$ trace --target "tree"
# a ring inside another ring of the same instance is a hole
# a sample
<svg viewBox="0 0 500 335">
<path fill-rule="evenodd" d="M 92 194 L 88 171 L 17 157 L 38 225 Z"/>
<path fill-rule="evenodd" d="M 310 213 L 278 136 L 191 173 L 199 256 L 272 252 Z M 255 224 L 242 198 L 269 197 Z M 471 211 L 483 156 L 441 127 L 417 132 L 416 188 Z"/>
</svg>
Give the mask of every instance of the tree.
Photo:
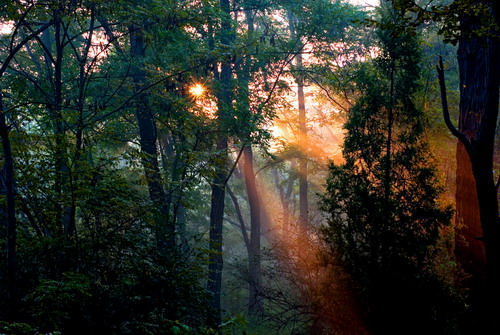
<svg viewBox="0 0 500 335">
<path fill-rule="evenodd" d="M 404 332 L 416 334 L 454 326 L 453 313 L 442 312 L 440 304 L 453 306 L 442 285 L 432 270 L 433 249 L 439 238 L 439 230 L 450 223 L 451 209 L 441 207 L 439 200 L 440 190 L 435 169 L 424 138 L 424 115 L 414 102 L 414 97 L 418 90 L 420 50 L 418 44 L 418 33 L 403 27 L 403 17 L 389 5 L 382 6 L 380 22 L 382 27 L 377 30 L 380 54 L 373 64 L 366 63 L 361 68 L 357 81 L 360 97 L 350 112 L 345 127 L 347 133 L 344 143 L 343 154 L 346 162 L 339 166 L 332 164 L 327 182 L 327 191 L 323 199 L 323 207 L 329 215 L 325 237 L 353 277 L 362 293 L 361 297 L 372 311 L 369 321 L 375 332 L 388 333 Z M 409 330 L 408 324 L 415 324 L 410 320 L 419 320 L 417 326 Z M 440 310 L 435 317 L 431 317 L 433 311 Z M 390 316 L 391 320 L 385 320 L 383 315 Z"/>
<path fill-rule="evenodd" d="M 7 293 L 8 315 L 11 320 L 17 319 L 18 305 L 18 294 L 16 285 L 17 277 L 17 262 L 16 258 L 17 230 L 15 202 L 15 187 L 14 166 L 11 142 L 9 138 L 10 127 L 7 122 L 6 114 L 10 110 L 6 110 L 4 104 L 4 92 L 3 83 L 0 80 L 0 133 L 2 140 L 2 144 L 4 163 L 2 181 L 4 185 L 7 201 L 6 220 L 6 224 L 7 266 Z M 1 80 L 16 55 L 25 45 L 51 26 L 53 22 L 51 21 L 42 25 L 35 29 L 28 20 L 29 13 L 35 10 L 36 4 L 28 4 L 24 5 L 16 2 L 6 8 L 15 14 L 10 18 L 15 20 L 12 34 L 7 52 L 1 64 L 0 71 L 0 79 Z M 27 33 L 18 42 L 16 39 L 20 33 L 20 29 L 27 29 Z"/>
<path fill-rule="evenodd" d="M 460 76 L 460 109 L 458 129 L 452 123 L 449 115 L 443 66 L 442 61 L 437 68 L 441 90 L 444 117 L 449 130 L 459 140 L 457 146 L 457 187 L 456 196 L 458 217 L 463 218 L 466 229 L 466 239 L 478 239 L 483 242 L 486 259 L 486 270 L 484 274 L 481 264 L 481 256 L 476 254 L 468 255 L 463 252 L 473 252 L 472 248 L 459 245 L 457 253 L 466 270 L 472 272 L 472 292 L 473 310 L 479 309 L 476 316 L 486 322 L 479 322 L 480 327 L 491 330 L 500 327 L 495 315 L 496 311 L 490 309 L 482 310 L 480 300 L 497 301 L 500 297 L 500 289 L 497 284 L 500 279 L 500 220 L 498 208 L 498 190 L 500 182 L 494 180 L 493 169 L 494 148 L 499 106 L 500 74 L 500 66 L 497 61 L 500 57 L 500 42 L 497 36 L 500 19 L 500 6 L 486 1 L 454 1 L 448 10 L 448 15 L 465 6 L 466 10 L 458 16 L 459 20 L 458 25 L 453 31 L 458 35 L 455 41 L 459 42 L 458 57 Z M 482 236 L 471 236 L 469 232 L 482 231 Z M 479 213 L 480 229 L 477 228 L 478 219 L 473 213 Z M 473 265 L 466 260 L 472 259 Z M 485 279 L 486 287 L 482 286 Z"/>
<path fill-rule="evenodd" d="M 497 284 L 500 274 L 500 220 L 498 210 L 498 181 L 494 180 L 493 168 L 494 143 L 498 117 L 499 77 L 500 66 L 496 62 L 500 55 L 500 44 L 498 40 L 499 14 L 500 7 L 497 2 L 477 0 L 456 0 L 450 3 L 421 7 L 417 1 L 395 1 L 400 10 L 409 9 L 418 14 L 414 23 L 418 24 L 430 20 L 435 20 L 442 24 L 441 32 L 447 42 L 458 43 L 458 58 L 460 77 L 460 97 L 458 130 L 453 124 L 448 111 L 443 65 L 438 65 L 438 75 L 441 89 L 444 119 L 451 133 L 458 139 L 457 150 L 457 179 L 456 200 L 458 221 L 466 227 L 463 232 L 466 243 L 457 242 L 457 257 L 466 271 L 472 274 L 471 282 L 471 302 L 474 318 L 484 320 L 476 322 L 479 326 L 489 330 L 500 327 L 491 309 L 482 310 L 485 301 L 499 301 L 500 290 Z"/>
<path fill-rule="evenodd" d="M 137 6 L 125 15 L 120 6 L 125 3 L 106 4 L 98 2 L 16 2 L 9 6 L 8 17 L 2 10 L 2 20 L 15 19 L 13 32 L 2 38 L 2 53 L 8 56 L 2 66 L 3 113 L 5 117 L 4 150 L 8 150 L 5 140 L 13 139 L 10 157 L 12 165 L 4 164 L 4 170 L 13 178 L 13 163 L 16 168 L 16 186 L 6 183 L 9 198 L 7 208 L 15 222 L 9 229 L 8 256 L 10 301 L 2 300 L 2 309 L 9 304 L 13 316 L 18 303 L 25 312 L 19 317 L 24 321 L 36 324 L 37 330 L 47 332 L 55 330 L 76 334 L 107 330 L 113 332 L 120 328 L 139 329 L 146 323 L 169 329 L 175 320 L 183 320 L 193 325 L 200 322 L 197 306 L 186 307 L 187 296 L 205 312 L 205 296 L 190 265 L 199 260 L 192 250 L 178 258 L 158 259 L 158 250 L 153 244 L 156 225 L 149 225 L 158 211 L 147 198 L 136 165 L 144 155 L 136 155 L 132 144 L 138 136 L 128 121 L 137 107 L 152 108 L 150 116 L 159 110 L 151 102 L 152 88 L 188 71 L 185 63 L 177 62 L 168 69 L 175 74 L 152 78 L 143 71 L 132 79 L 130 69 L 136 65 L 142 70 L 146 69 L 145 57 L 131 61 L 121 48 L 128 46 L 126 41 L 128 20 L 117 21 L 136 14 Z M 177 10 L 162 7 L 177 23 Z M 130 293 L 122 296 L 117 290 Z M 134 302 L 127 299 L 133 296 L 137 298 Z M 134 88 L 134 78 L 140 81 Z M 184 15 L 185 22 L 193 19 Z"/>
<path fill-rule="evenodd" d="M 155 118 L 147 103 L 147 97 L 143 91 L 146 84 L 146 73 L 144 61 L 146 45 L 144 40 L 145 36 L 144 27 L 133 24 L 129 26 L 130 42 L 130 54 L 134 63 L 134 67 L 131 74 L 134 82 L 134 95 L 137 95 L 135 99 L 137 104 L 136 115 L 139 131 L 142 156 L 142 162 L 151 200 L 156 208 L 155 223 L 155 234 L 159 252 L 174 252 L 175 240 L 175 226 L 169 220 L 169 213 L 164 189 L 161 180 L 158 159 L 157 140 Z"/>
</svg>

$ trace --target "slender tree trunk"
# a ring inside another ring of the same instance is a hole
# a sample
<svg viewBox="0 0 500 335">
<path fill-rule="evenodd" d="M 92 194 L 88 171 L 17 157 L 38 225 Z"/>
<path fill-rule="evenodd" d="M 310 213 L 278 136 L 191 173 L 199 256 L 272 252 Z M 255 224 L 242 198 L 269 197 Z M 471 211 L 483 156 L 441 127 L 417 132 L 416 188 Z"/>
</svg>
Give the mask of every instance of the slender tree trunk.
<svg viewBox="0 0 500 335">
<path fill-rule="evenodd" d="M 212 183 L 211 210 L 210 215 L 209 248 L 210 252 L 209 257 L 208 290 L 211 294 L 210 306 L 214 309 L 209 314 L 209 323 L 218 326 L 221 322 L 221 292 L 222 280 L 223 258 L 223 222 L 225 202 L 225 185 L 227 174 L 225 167 L 221 165 Z M 217 151 L 227 156 L 227 139 L 224 137 L 219 139 L 217 146 Z M 224 163 L 228 162 L 225 156 L 223 159 Z"/>
<path fill-rule="evenodd" d="M 250 239 L 248 235 L 246 226 L 238 200 L 235 195 L 232 191 L 228 184 L 226 187 L 229 195 L 233 203 L 238 219 L 239 223 L 239 227 L 241 231 L 248 255 L 252 254 L 251 253 L 250 246 Z"/>
<path fill-rule="evenodd" d="M 64 238 L 66 243 L 57 256 L 58 260 L 58 267 L 56 275 L 59 276 L 64 272 L 74 270 L 76 266 L 75 247 L 74 243 L 75 239 L 76 229 L 75 220 L 72 220 L 72 208 L 71 204 L 72 200 L 70 170 L 68 164 L 66 133 L 66 128 L 63 113 L 63 73 L 65 44 L 64 29 L 61 17 L 60 9 L 54 9 L 52 14 L 54 18 L 53 26 L 54 30 L 52 36 L 49 30 L 44 31 L 42 35 L 42 42 L 44 45 L 44 60 L 47 72 L 46 76 L 47 80 L 51 82 L 53 90 L 53 95 L 49 100 L 48 111 L 51 115 L 53 119 L 53 126 L 55 146 L 54 147 L 54 168 L 55 172 L 54 189 L 58 198 L 56 210 L 59 216 L 59 223 L 56 234 Z"/>
<path fill-rule="evenodd" d="M 17 227 L 15 213 L 15 201 L 14 166 L 11 145 L 9 135 L 9 127 L 6 122 L 3 105 L 3 93 L 0 91 L 0 135 L 2 142 L 4 165 L 4 179 L 7 202 L 6 242 L 7 256 L 7 311 L 9 320 L 14 321 L 16 320 L 18 312 L 17 275 L 17 258 L 16 250 L 17 238 Z"/>
<path fill-rule="evenodd" d="M 306 157 L 301 157 L 299 164 L 299 224 L 303 229 L 307 229 L 309 223 L 309 219 L 308 212 L 309 214 L 308 197 L 308 163 Z M 297 78 L 298 92 L 299 120 L 299 143 L 307 143 L 306 109 L 305 104 L 304 88 L 303 79 L 299 77 Z M 303 65 L 301 52 L 297 56 L 297 66 L 300 70 Z M 306 156 L 305 151 L 301 155 Z"/>
<path fill-rule="evenodd" d="M 260 201 L 253 164 L 253 152 L 251 146 L 244 147 L 243 156 L 244 176 L 250 210 L 251 227 L 249 255 L 249 270 L 250 274 L 249 293 L 249 313 L 256 316 L 262 314 L 263 310 L 263 303 L 259 293 L 261 282 L 261 214 Z"/>
<path fill-rule="evenodd" d="M 387 214 L 389 213 L 389 202 L 391 190 L 392 155 L 392 138 L 394 118 L 393 108 L 394 92 L 394 82 L 395 62 L 396 61 L 392 60 L 390 74 L 390 100 L 388 108 L 387 129 L 386 152 L 385 182 L 385 203 Z"/>
<path fill-rule="evenodd" d="M 183 189 L 186 167 L 182 155 L 182 149 L 179 148 L 186 140 L 181 131 L 178 138 L 173 134 L 170 141 L 166 140 L 165 152 L 168 156 L 173 158 L 173 162 L 171 168 L 171 179 L 167 196 L 167 207 L 169 211 L 173 207 L 171 218 L 172 223 L 176 226 L 178 230 L 177 235 L 182 251 L 188 251 L 188 243 L 186 227 L 186 209 L 182 203 Z M 182 130 L 182 125 L 179 121 L 178 127 Z M 168 170 L 168 165 L 164 165 L 165 170 Z M 166 163 L 166 158 L 162 160 Z"/>
<path fill-rule="evenodd" d="M 143 59 L 145 55 L 145 46 L 143 33 L 140 28 L 133 25 L 129 27 L 130 39 L 130 53 L 135 63 L 132 73 L 137 106 L 136 109 L 136 115 L 139 131 L 142 163 L 148 186 L 149 193 L 151 201 L 155 207 L 155 237 L 158 250 L 163 253 L 167 251 L 173 251 L 175 244 L 175 227 L 170 221 L 165 192 L 161 183 L 161 177 L 158 162 L 157 141 L 155 121 L 151 112 L 146 109 L 148 108 L 146 94 L 140 91 L 143 87 L 146 81 L 146 73 L 143 67 Z"/>
<path fill-rule="evenodd" d="M 394 115 L 394 89 L 395 81 L 394 83 L 395 69 L 395 59 L 391 60 L 389 98 L 389 105 L 387 109 L 387 127 L 386 152 L 384 179 L 384 210 L 385 218 L 389 223 L 392 219 L 391 214 L 392 210 L 391 205 L 390 198 L 392 186 L 392 177 L 393 173 L 392 168 L 392 145 L 393 137 Z M 388 233 L 388 225 L 383 225 L 379 228 L 381 231 L 381 237 L 379 245 L 380 249 L 380 264 L 384 264 L 387 257 L 387 254 L 390 250 L 390 241 Z"/>
<path fill-rule="evenodd" d="M 295 172 L 294 174 L 295 165 L 293 161 L 291 163 L 291 167 L 286 186 L 286 188 L 282 185 L 279 184 L 278 170 L 272 170 L 275 177 L 275 182 L 279 192 L 283 215 L 282 218 L 282 232 L 286 238 L 286 234 L 290 228 L 290 224 L 289 220 L 290 214 L 290 200 L 295 180 Z"/>
<path fill-rule="evenodd" d="M 209 268 L 207 288 L 211 295 L 210 307 L 214 310 L 209 312 L 208 319 L 209 323 L 216 326 L 220 325 L 221 321 L 221 293 L 223 261 L 223 223 L 225 200 L 225 185 L 227 181 L 227 175 L 228 159 L 227 155 L 228 143 L 227 136 L 225 132 L 225 123 L 229 120 L 232 103 L 231 84 L 232 74 L 231 59 L 228 57 L 221 62 L 221 69 L 220 76 L 215 66 L 215 76 L 219 83 L 219 89 L 216 94 L 218 103 L 217 119 L 218 117 L 220 135 L 217 141 L 217 151 L 220 155 L 221 161 L 216 167 L 216 173 L 212 185 L 209 242 Z M 230 5 L 230 0 L 221 0 L 219 2 L 223 15 L 221 27 L 220 38 L 221 44 L 229 46 L 232 40 Z"/>
<path fill-rule="evenodd" d="M 80 163 L 83 148 L 84 126 L 83 113 L 84 113 L 86 94 L 86 86 L 87 82 L 86 77 L 86 68 L 92 42 L 94 32 L 95 14 L 95 5 L 92 6 L 89 28 L 89 34 L 86 38 L 86 42 L 84 51 L 79 63 L 78 92 L 78 96 L 77 103 L 79 115 L 78 121 L 76 127 L 76 135 L 73 159 L 71 166 L 68 170 L 69 174 L 68 179 L 71 202 L 65 209 L 65 219 L 68 235 L 70 237 L 75 239 L 76 254 L 79 253 L 78 239 L 76 227 L 76 213 L 78 186 Z"/>
<path fill-rule="evenodd" d="M 250 223 L 249 260 L 249 313 L 253 316 L 258 316 L 263 314 L 263 303 L 259 292 L 261 284 L 261 216 L 260 198 L 254 171 L 254 161 L 253 150 L 251 144 L 247 144 L 243 149 L 243 165 L 244 179 L 247 193 L 250 211 Z M 249 123 L 252 118 L 251 114 L 249 94 L 250 90 L 249 86 L 251 78 L 250 70 L 252 59 L 251 55 L 247 55 L 242 61 L 241 71 L 239 76 L 240 82 L 240 100 Z M 247 34 L 249 42 L 254 38 L 254 17 L 251 9 L 245 9 L 245 14 L 246 22 L 248 27 Z M 250 143 L 252 141 L 250 132 L 246 132 L 242 141 Z"/>
<path fill-rule="evenodd" d="M 306 157 L 305 157 L 307 153 L 303 152 L 299 160 L 299 171 L 298 175 L 299 183 L 299 225 L 302 229 L 306 230 L 309 224 L 308 191 L 308 163 Z M 299 115 L 299 143 L 307 143 L 307 121 L 304 90 L 304 81 L 300 73 L 295 79 L 298 87 L 297 92 Z M 292 39 L 301 38 L 296 36 L 296 30 L 295 23 L 296 19 L 290 9 L 288 15 L 289 23 L 289 27 Z M 302 43 L 299 43 L 300 48 L 296 58 L 296 67 L 299 71 L 303 69 L 302 47 Z"/>
<path fill-rule="evenodd" d="M 63 66 L 64 52 L 62 24 L 59 19 L 59 14 L 55 12 L 54 17 L 58 18 L 55 20 L 54 27 L 55 34 L 54 38 L 55 48 L 55 55 L 53 67 L 54 70 L 53 75 L 54 98 L 52 106 L 52 110 L 54 118 L 55 142 L 55 161 L 56 179 L 55 188 L 60 200 L 63 200 L 69 192 L 70 185 L 69 170 L 67 159 L 67 153 L 65 139 L 66 132 L 63 115 L 62 116 L 63 98 L 62 93 L 63 85 L 62 70 Z M 62 228 L 64 235 L 71 244 L 72 240 L 77 229 L 71 219 L 71 206 L 66 205 L 64 200 L 62 202 L 61 215 L 60 219 Z M 66 262 L 66 266 L 72 263 L 70 255 L 65 255 L 70 257 Z M 48 45 L 49 51 L 52 46 Z"/>
</svg>

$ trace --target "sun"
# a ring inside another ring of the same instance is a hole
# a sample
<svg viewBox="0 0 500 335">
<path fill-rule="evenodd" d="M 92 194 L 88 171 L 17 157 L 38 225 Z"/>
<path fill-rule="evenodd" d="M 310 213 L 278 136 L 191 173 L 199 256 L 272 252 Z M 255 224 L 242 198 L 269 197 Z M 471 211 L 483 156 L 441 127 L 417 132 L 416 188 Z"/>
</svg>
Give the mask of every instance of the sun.
<svg viewBox="0 0 500 335">
<path fill-rule="evenodd" d="M 189 88 L 189 92 L 192 96 L 196 97 L 200 97 L 205 93 L 206 89 L 202 84 L 196 83 L 198 84 L 195 84 Z"/>
</svg>

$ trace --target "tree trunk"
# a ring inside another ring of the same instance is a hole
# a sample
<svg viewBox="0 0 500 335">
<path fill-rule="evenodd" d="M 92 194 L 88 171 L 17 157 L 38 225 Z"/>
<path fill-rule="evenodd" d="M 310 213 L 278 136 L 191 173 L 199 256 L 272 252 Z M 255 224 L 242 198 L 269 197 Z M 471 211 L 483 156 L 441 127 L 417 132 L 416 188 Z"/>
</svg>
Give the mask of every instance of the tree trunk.
<svg viewBox="0 0 500 335">
<path fill-rule="evenodd" d="M 219 83 L 219 89 L 216 93 L 218 106 L 217 117 L 219 124 L 220 135 L 217 141 L 217 151 L 221 158 L 221 162 L 216 167 L 215 177 L 212 183 L 212 187 L 209 240 L 209 268 L 207 288 L 211 295 L 210 307 L 214 310 L 209 312 L 208 317 L 208 322 L 213 326 L 218 326 L 221 322 L 221 293 L 223 261 L 223 223 L 225 200 L 225 185 L 227 181 L 227 166 L 228 159 L 227 155 L 228 141 L 225 132 L 225 123 L 229 118 L 232 107 L 231 80 L 232 74 L 231 61 L 228 56 L 221 63 L 221 71 L 219 76 L 216 65 L 215 67 L 214 74 Z M 220 38 L 221 44 L 229 47 L 231 40 L 231 25 L 230 4 L 230 0 L 220 0 L 220 6 L 223 14 L 221 27 Z"/>
<path fill-rule="evenodd" d="M 299 228 L 306 230 L 308 226 L 309 217 L 308 216 L 309 209 L 308 208 L 308 171 L 306 155 L 307 153 L 302 151 L 299 160 L 299 171 L 298 175 L 299 183 Z M 299 130 L 298 139 L 299 143 L 303 144 L 307 142 L 307 126 L 305 100 L 304 89 L 304 81 L 300 74 L 295 79 L 298 87 L 297 92 L 299 115 Z M 296 33 L 295 23 L 296 19 L 291 10 L 289 10 L 288 14 L 290 34 L 292 39 L 300 39 Z M 296 67 L 299 71 L 303 69 L 302 48 L 302 44 L 299 40 L 299 50 L 296 56 Z"/>
<path fill-rule="evenodd" d="M 217 174 L 212 183 L 211 210 L 210 214 L 209 249 L 210 250 L 209 257 L 208 290 L 211 294 L 210 306 L 215 310 L 209 313 L 209 323 L 216 326 L 220 325 L 221 321 L 221 292 L 222 280 L 223 258 L 223 222 L 225 202 L 225 183 L 227 174 L 226 170 L 223 166 L 218 168 Z M 221 137 L 217 145 L 217 150 L 226 156 L 227 149 L 227 138 Z M 223 161 L 227 161 L 225 156 Z"/>
<path fill-rule="evenodd" d="M 260 198 L 258 192 L 255 174 L 253 164 L 253 152 L 251 146 L 245 146 L 243 153 L 243 158 L 244 176 L 250 210 L 251 227 L 249 257 L 249 310 L 250 314 L 257 316 L 262 314 L 263 310 L 263 303 L 259 293 L 261 282 L 261 254 L 260 250 L 261 246 L 261 217 Z"/>
<path fill-rule="evenodd" d="M 56 191 L 62 204 L 61 215 L 60 219 L 62 228 L 64 235 L 71 244 L 76 230 L 74 223 L 71 219 L 71 206 L 68 206 L 64 200 L 69 192 L 70 184 L 69 171 L 65 138 L 66 132 L 62 111 L 63 99 L 62 91 L 63 87 L 63 80 L 62 73 L 64 54 L 63 36 L 64 34 L 62 24 L 59 19 L 59 13 L 54 12 L 55 21 L 54 26 L 55 35 L 54 39 L 55 47 L 55 56 L 53 65 L 54 71 L 53 83 L 54 91 L 54 99 L 52 103 L 52 111 L 54 119 L 55 149 L 55 162 L 56 180 L 55 185 Z M 67 267 L 72 262 L 70 254 L 69 259 L 65 261 Z M 49 43 L 48 50 L 52 49 Z"/>
<path fill-rule="evenodd" d="M 286 185 L 286 188 L 282 185 L 280 183 L 278 170 L 273 169 L 273 174 L 275 181 L 276 186 L 278 190 L 282 207 L 282 223 L 281 232 L 285 239 L 290 228 L 289 224 L 290 210 L 290 200 L 295 180 L 295 165 L 292 159 L 291 164 L 290 171 Z"/>
<path fill-rule="evenodd" d="M 250 211 L 250 238 L 248 251 L 249 263 L 249 300 L 248 307 L 250 315 L 255 316 L 263 315 L 263 303 L 259 293 L 261 282 L 261 215 L 260 198 L 255 176 L 253 150 L 251 144 L 252 140 L 250 131 L 245 131 L 242 139 L 243 143 L 247 143 L 243 149 L 243 162 L 242 166 Z M 249 97 L 250 89 L 249 85 L 251 78 L 250 70 L 252 61 L 252 55 L 246 55 L 242 60 L 242 65 L 239 77 L 240 81 L 240 99 L 242 110 L 249 123 L 252 118 L 252 114 Z M 245 14 L 246 22 L 248 27 L 247 34 L 248 40 L 251 41 L 254 37 L 254 16 L 251 9 L 245 8 Z"/>
<path fill-rule="evenodd" d="M 309 210 L 308 205 L 308 163 L 306 157 L 307 153 L 303 151 L 299 163 L 299 224 L 303 229 L 307 229 L 309 220 L 308 214 Z M 299 120 L 299 143 L 307 143 L 306 110 L 305 105 L 304 86 L 302 78 L 297 78 L 298 92 Z M 297 56 L 297 66 L 299 69 L 303 67 L 302 60 L 302 56 L 299 52 Z"/>
<path fill-rule="evenodd" d="M 14 163 L 9 133 L 10 128 L 7 124 L 4 108 L 3 99 L 3 89 L 1 81 L 0 83 L 0 135 L 2 143 L 3 157 L 4 162 L 3 171 L 3 187 L 5 191 L 7 207 L 6 210 L 5 236 L 7 256 L 6 283 L 7 295 L 7 316 L 9 321 L 16 321 L 18 313 L 18 307 L 19 299 L 17 289 L 17 228 L 15 204 L 15 190 Z M 5 72 L 19 50 L 35 37 L 46 30 L 52 23 L 48 23 L 26 37 L 14 47 L 10 46 L 9 52 L 3 61 L 0 67 L 0 78 L 1 80 Z"/>
<path fill-rule="evenodd" d="M 3 105 L 3 93 L 0 91 L 0 135 L 2 142 L 4 165 L 3 169 L 5 174 L 4 177 L 7 205 L 6 239 L 7 259 L 7 313 L 10 321 L 15 321 L 17 316 L 18 309 L 17 280 L 17 262 L 16 257 L 17 229 L 15 213 L 15 199 L 14 168 L 12 152 L 9 136 L 9 127 L 6 122 Z"/>
<path fill-rule="evenodd" d="M 469 157 L 463 144 L 459 141 L 457 144 L 456 157 L 457 161 L 456 180 L 456 223 L 459 228 L 459 234 L 456 240 L 456 249 L 455 253 L 458 261 L 466 272 L 472 275 L 472 279 L 479 280 L 479 282 L 484 282 L 486 270 L 486 259 L 484 243 L 481 239 L 483 233 L 482 232 L 476 186 Z"/>
<path fill-rule="evenodd" d="M 460 75 L 460 105 L 459 128 L 468 157 L 464 157 L 465 151 L 459 147 L 457 151 L 458 175 L 465 177 L 457 183 L 457 203 L 458 215 L 465 219 L 472 219 L 463 225 L 471 226 L 470 232 L 478 232 L 477 221 L 473 219 L 478 212 L 467 206 L 473 206 L 476 202 L 472 200 L 472 205 L 464 202 L 468 200 L 463 194 L 470 191 L 473 183 L 465 162 L 469 159 L 474 179 L 482 233 L 480 236 L 468 236 L 467 239 L 480 238 L 484 244 L 486 260 L 486 285 L 480 284 L 478 288 L 482 293 L 482 306 L 496 306 L 500 297 L 499 283 L 500 279 L 500 222 L 498 214 L 498 193 L 493 175 L 493 163 L 494 143 L 498 114 L 499 103 L 500 57 L 500 41 L 496 38 L 482 38 L 474 36 L 460 40 L 458 56 Z M 488 307 L 485 311 L 480 313 L 484 321 L 479 322 L 491 330 L 498 329 L 499 325 L 497 319 L 498 309 Z M 470 19 L 463 19 L 460 26 L 467 31 L 473 31 L 479 27 Z M 497 23 L 500 23 L 497 10 L 498 4 L 492 5 L 484 1 Z M 474 257 L 481 258 L 480 250 L 474 250 Z"/>
<path fill-rule="evenodd" d="M 151 112 L 146 109 L 148 108 L 146 94 L 141 91 L 146 81 L 146 73 L 143 67 L 143 59 L 145 55 L 145 46 L 143 33 L 139 27 L 133 25 L 129 27 L 130 39 L 130 53 L 135 63 L 132 72 L 134 88 L 134 92 L 136 95 L 136 116 L 138 124 L 140 139 L 141 155 L 141 159 L 148 186 L 149 193 L 151 201 L 155 207 L 155 237 L 158 250 L 163 253 L 169 251 L 173 251 L 175 244 L 175 227 L 170 221 L 165 192 L 161 183 L 161 177 L 158 162 L 158 155 L 156 141 L 157 139 L 155 121 Z"/>
</svg>

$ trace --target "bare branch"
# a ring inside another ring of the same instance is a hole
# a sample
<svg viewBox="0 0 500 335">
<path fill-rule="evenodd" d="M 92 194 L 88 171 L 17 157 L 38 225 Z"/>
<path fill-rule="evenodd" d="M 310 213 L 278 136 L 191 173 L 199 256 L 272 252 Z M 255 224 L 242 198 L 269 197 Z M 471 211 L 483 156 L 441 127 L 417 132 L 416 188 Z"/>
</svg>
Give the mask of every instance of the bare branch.
<svg viewBox="0 0 500 335">
<path fill-rule="evenodd" d="M 438 73 L 439 87 L 440 85 L 442 106 L 444 119 L 447 126 L 450 131 L 459 141 L 463 143 L 469 156 L 472 157 L 472 147 L 470 141 L 466 138 L 464 134 L 457 130 L 451 121 L 449 112 L 448 105 L 446 90 L 446 85 L 445 81 L 443 61 L 441 55 L 440 58 L 439 63 L 436 67 Z"/>
</svg>

